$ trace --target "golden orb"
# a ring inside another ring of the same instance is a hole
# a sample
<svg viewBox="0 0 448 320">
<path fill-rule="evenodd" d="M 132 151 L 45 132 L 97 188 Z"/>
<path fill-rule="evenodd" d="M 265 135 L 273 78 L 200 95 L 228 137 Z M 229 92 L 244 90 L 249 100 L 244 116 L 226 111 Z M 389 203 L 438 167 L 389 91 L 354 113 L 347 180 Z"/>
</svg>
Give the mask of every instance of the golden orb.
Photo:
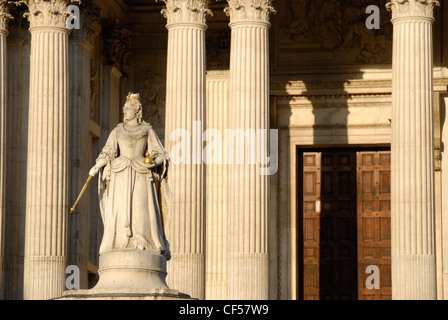
<svg viewBox="0 0 448 320">
<path fill-rule="evenodd" d="M 153 161 L 151 157 L 150 158 L 149 153 L 147 153 L 146 152 L 144 161 L 145 165 L 149 165 L 147 166 L 153 165 Z"/>
</svg>

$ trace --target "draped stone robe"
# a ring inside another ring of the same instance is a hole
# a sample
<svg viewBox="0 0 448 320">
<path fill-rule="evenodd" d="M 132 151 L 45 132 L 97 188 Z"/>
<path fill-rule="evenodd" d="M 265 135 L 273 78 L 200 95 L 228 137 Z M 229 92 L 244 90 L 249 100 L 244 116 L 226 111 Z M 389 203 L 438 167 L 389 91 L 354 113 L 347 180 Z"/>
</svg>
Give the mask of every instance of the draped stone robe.
<svg viewBox="0 0 448 320">
<path fill-rule="evenodd" d="M 99 253 L 121 250 L 147 250 L 165 255 L 169 260 L 169 244 L 164 234 L 155 186 L 155 180 L 161 181 L 165 177 L 169 161 L 168 155 L 161 144 L 155 132 L 149 124 L 143 122 L 134 130 L 126 130 L 122 122 L 110 134 L 106 144 L 97 160 L 106 159 L 108 163 L 100 172 L 99 181 L 99 193 L 101 213 L 104 226 L 104 233 Z M 147 151 L 152 159 L 162 159 L 163 164 L 150 170 L 144 163 L 144 158 Z"/>
</svg>

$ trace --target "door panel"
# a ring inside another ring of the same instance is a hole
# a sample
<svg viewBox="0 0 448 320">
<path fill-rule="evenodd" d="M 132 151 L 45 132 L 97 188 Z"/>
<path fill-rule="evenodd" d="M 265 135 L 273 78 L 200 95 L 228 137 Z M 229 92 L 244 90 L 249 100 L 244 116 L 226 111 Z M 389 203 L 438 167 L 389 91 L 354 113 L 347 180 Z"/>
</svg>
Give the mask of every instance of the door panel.
<svg viewBox="0 0 448 320">
<path fill-rule="evenodd" d="M 321 153 L 304 153 L 303 158 L 303 266 L 304 272 L 303 282 L 304 292 L 303 296 L 305 300 L 319 300 L 319 260 L 320 252 L 319 248 L 320 236 L 320 220 L 321 168 Z"/>
<path fill-rule="evenodd" d="M 322 208 L 320 215 L 321 223 L 321 236 L 320 247 L 321 251 L 320 262 L 321 279 L 320 288 L 320 300 L 344 300 L 357 298 L 356 282 L 357 277 L 356 244 L 356 156 L 352 151 L 343 152 L 322 152 L 322 176 L 328 176 L 328 180 L 322 179 L 322 190 L 330 191 L 321 194 Z"/>
<path fill-rule="evenodd" d="M 390 204 L 391 198 L 390 180 L 391 160 L 391 154 L 387 151 L 382 152 L 359 152 L 357 156 L 358 168 L 358 246 L 359 299 L 374 300 L 387 300 L 391 299 L 391 208 Z M 368 266 L 375 266 L 379 268 L 380 289 L 368 289 L 366 286 L 366 280 L 372 273 L 366 273 Z"/>
<path fill-rule="evenodd" d="M 326 299 L 356 299 L 357 292 L 356 281 L 357 268 L 356 251 L 356 157 L 353 152 L 313 152 L 315 153 L 303 153 L 303 277 L 304 284 L 303 296 L 305 300 Z"/>
</svg>

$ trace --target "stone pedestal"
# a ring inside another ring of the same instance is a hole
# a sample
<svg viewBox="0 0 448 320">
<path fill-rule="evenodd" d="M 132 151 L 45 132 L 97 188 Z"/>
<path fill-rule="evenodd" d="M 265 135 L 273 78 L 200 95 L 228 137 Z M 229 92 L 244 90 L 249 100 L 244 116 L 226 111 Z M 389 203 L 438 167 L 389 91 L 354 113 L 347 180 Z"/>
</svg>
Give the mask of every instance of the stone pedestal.
<svg viewBox="0 0 448 320">
<path fill-rule="evenodd" d="M 145 251 L 116 251 L 107 253 L 100 254 L 99 277 L 99 281 L 94 290 L 107 289 L 112 290 L 117 288 L 138 289 L 142 290 L 157 289 L 169 289 L 166 283 L 166 257 L 162 255 Z"/>
<path fill-rule="evenodd" d="M 434 7 L 439 2 L 431 0 L 393 0 L 388 5 L 392 12 L 393 34 L 393 77 L 392 132 L 391 206 L 392 248 L 392 298 L 399 300 L 436 299 L 436 280 L 434 194 L 434 139 L 433 116 L 433 37 L 432 25 L 434 21 L 433 14 Z"/>
<path fill-rule="evenodd" d="M 127 300 L 193 300 L 187 295 L 183 294 L 178 291 L 169 289 L 150 289 L 146 290 L 138 289 L 91 289 L 93 290 L 88 290 L 66 291 L 61 298 L 55 299 L 56 300 Z"/>
<path fill-rule="evenodd" d="M 100 255 L 99 278 L 98 284 L 92 290 L 74 290 L 66 291 L 59 300 L 191 300 L 190 296 L 169 288 L 166 283 L 166 257 L 159 254 L 147 251 L 127 250 L 104 253 Z"/>
</svg>

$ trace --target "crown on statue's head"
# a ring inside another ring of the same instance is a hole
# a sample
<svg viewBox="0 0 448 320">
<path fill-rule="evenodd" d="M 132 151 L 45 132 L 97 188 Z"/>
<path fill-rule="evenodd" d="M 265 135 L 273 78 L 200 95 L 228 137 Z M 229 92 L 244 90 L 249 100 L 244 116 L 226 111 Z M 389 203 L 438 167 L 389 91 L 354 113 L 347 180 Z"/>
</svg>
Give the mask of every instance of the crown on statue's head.
<svg viewBox="0 0 448 320">
<path fill-rule="evenodd" d="M 140 95 L 139 93 L 135 94 L 130 92 L 127 97 L 127 101 L 125 102 L 131 102 L 140 101 Z"/>
</svg>

